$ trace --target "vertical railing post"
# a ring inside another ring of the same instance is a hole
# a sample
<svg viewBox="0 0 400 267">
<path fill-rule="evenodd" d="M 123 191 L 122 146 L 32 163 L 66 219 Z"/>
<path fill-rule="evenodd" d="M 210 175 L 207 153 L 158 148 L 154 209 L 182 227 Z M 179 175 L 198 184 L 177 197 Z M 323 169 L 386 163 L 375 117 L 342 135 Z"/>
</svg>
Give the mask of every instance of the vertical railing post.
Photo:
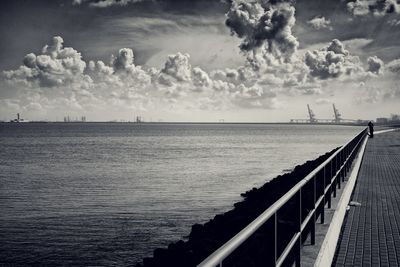
<svg viewBox="0 0 400 267">
<path fill-rule="evenodd" d="M 333 186 L 333 197 L 336 198 L 337 182 L 337 174 L 336 176 L 337 170 L 337 155 L 331 160 L 333 160 L 333 164 L 331 164 L 335 167 L 333 168 L 332 169 L 332 177 L 334 177 Z"/>
<path fill-rule="evenodd" d="M 336 180 L 337 178 L 336 175 L 333 183 L 333 197 L 336 198 L 336 192 L 337 188 L 336 190 L 337 181 Z"/>
<path fill-rule="evenodd" d="M 297 243 L 296 254 L 296 267 L 300 267 L 301 265 L 301 243 L 302 235 L 301 231 L 302 217 L 302 188 L 300 188 L 299 191 L 299 215 L 298 226 L 299 238 Z"/>
<path fill-rule="evenodd" d="M 347 176 L 347 166 L 349 161 L 348 160 L 348 153 L 347 155 L 348 146 L 345 146 L 344 150 L 345 152 L 344 151 L 345 158 L 344 156 L 346 163 L 344 165 L 344 176 Z"/>
<path fill-rule="evenodd" d="M 274 214 L 274 266 L 278 265 L 277 264 L 278 256 L 278 242 L 277 225 L 278 227 L 277 210 Z"/>
<path fill-rule="evenodd" d="M 317 173 L 313 178 L 313 213 L 312 217 L 311 234 L 311 245 L 315 245 L 315 233 L 316 215 L 316 204 L 315 206 L 316 200 L 316 181 Z"/>
<path fill-rule="evenodd" d="M 320 217 L 321 215 L 321 224 L 324 224 L 325 214 L 325 205 L 328 204 L 328 208 L 331 208 L 332 189 L 334 197 L 336 197 L 336 190 L 341 188 L 341 183 L 351 168 L 352 162 L 355 158 L 362 144 L 366 137 L 366 130 L 364 130 L 346 145 L 324 165 L 319 167 L 319 171 L 315 170 L 315 174 L 310 178 L 304 179 L 302 184 L 298 186 L 296 191 L 287 196 L 284 204 L 294 200 L 298 193 L 298 222 L 296 234 L 292 238 L 296 237 L 296 242 L 288 252 L 288 248 L 284 249 L 284 255 L 291 255 L 291 261 L 293 255 L 296 267 L 301 265 L 302 231 L 303 212 L 302 189 L 306 184 L 308 190 L 312 181 L 313 201 L 312 206 L 313 206 L 311 218 L 306 227 L 310 227 L 311 237 L 311 244 L 315 245 L 315 230 L 318 212 L 321 208 Z M 274 234 L 274 252 L 273 254 L 274 266 L 277 266 L 278 262 L 285 264 L 286 257 L 282 258 L 279 257 L 278 242 L 278 218 L 279 206 L 260 219 L 263 221 L 255 222 L 254 227 L 261 227 L 267 221 L 271 219 L 271 215 L 273 212 Z M 217 263 L 217 266 L 222 267 L 224 259 L 232 253 L 232 251 L 228 252 L 222 252 L 211 257 L 211 262 Z M 239 235 L 231 242 L 230 240 L 228 246 L 234 244 L 233 242 L 240 242 L 236 246 L 242 245 L 248 238 L 252 236 L 252 232 L 247 234 Z M 305 217 L 309 218 L 310 214 L 308 210 L 310 206 L 308 195 L 306 201 L 306 208 L 308 212 Z M 199 265 L 210 264 L 210 260 L 207 259 Z M 316 205 L 317 199 L 322 199 L 319 205 Z M 321 185 L 323 185 L 322 192 L 321 192 Z M 272 258 L 268 258 L 269 263 Z"/>
<path fill-rule="evenodd" d="M 329 178 L 329 183 L 330 187 L 329 185 L 328 196 L 328 209 L 332 208 L 331 207 L 331 203 L 332 187 L 332 171 L 333 167 L 332 160 L 329 162 L 330 170 L 330 174 L 328 178 Z"/>
<path fill-rule="evenodd" d="M 336 179 L 338 183 L 338 189 L 341 189 L 341 165 L 342 167 L 341 158 L 341 153 L 338 153 L 337 157 L 338 157 L 337 175 L 337 178 Z"/>
<path fill-rule="evenodd" d="M 341 155 L 342 161 L 341 166 L 343 166 L 343 167 L 341 170 L 341 177 L 343 183 L 345 179 L 344 180 L 345 176 L 344 172 L 344 168 L 343 164 L 344 166 L 345 161 L 344 154 L 343 150 L 341 151 Z"/>
<path fill-rule="evenodd" d="M 299 191 L 299 221 L 298 230 L 300 233 L 301 235 L 301 231 L 302 217 L 302 188 L 300 188 Z"/>
<path fill-rule="evenodd" d="M 296 251 L 296 255 L 295 258 L 296 256 L 295 266 L 297 267 L 301 267 L 301 236 L 298 240 L 296 245 L 297 245 Z"/>
<path fill-rule="evenodd" d="M 322 189 L 323 198 L 321 207 L 321 211 L 320 222 L 322 224 L 324 224 L 324 219 L 325 215 L 324 217 L 325 203 L 326 203 L 325 200 L 325 181 L 326 173 L 325 168 L 326 170 L 326 164 L 323 169 L 323 191 Z"/>
</svg>

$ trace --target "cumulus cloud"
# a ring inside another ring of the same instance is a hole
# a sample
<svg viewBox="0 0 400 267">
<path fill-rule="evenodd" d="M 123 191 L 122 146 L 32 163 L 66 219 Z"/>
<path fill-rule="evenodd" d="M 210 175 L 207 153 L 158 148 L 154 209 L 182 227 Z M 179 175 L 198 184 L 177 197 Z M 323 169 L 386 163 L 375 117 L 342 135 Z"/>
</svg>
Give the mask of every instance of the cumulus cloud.
<svg viewBox="0 0 400 267">
<path fill-rule="evenodd" d="M 336 78 L 343 75 L 350 75 L 354 73 L 362 71 L 361 63 L 358 57 L 351 56 L 342 43 L 338 40 L 334 39 L 327 47 L 319 50 L 307 51 L 305 55 L 305 63 L 310 70 L 310 75 L 321 79 Z"/>
<path fill-rule="evenodd" d="M 291 60 L 284 60 L 281 54 L 268 51 L 268 39 L 261 46 L 261 51 L 255 53 L 238 68 L 219 69 L 209 72 L 191 64 L 189 54 L 179 53 L 168 55 L 162 68 L 152 68 L 136 65 L 132 48 L 120 48 L 108 63 L 101 61 L 84 61 L 80 53 L 72 48 L 64 46 L 62 37 L 54 37 L 48 45 L 44 46 L 40 54 L 28 53 L 23 60 L 23 65 L 17 69 L 2 72 L 5 82 L 18 88 L 19 98 L 3 101 L 9 110 L 13 109 L 30 110 L 37 112 L 59 109 L 76 111 L 95 110 L 100 108 L 114 110 L 147 110 L 162 107 L 167 109 L 180 107 L 185 109 L 194 108 L 202 110 L 238 109 L 272 109 L 282 107 L 281 96 L 308 95 L 321 95 L 324 91 L 323 80 L 346 76 L 350 77 L 354 73 L 370 73 L 370 77 L 377 77 L 383 71 L 383 63 L 378 57 L 369 57 L 368 62 L 368 71 L 364 70 L 358 57 L 353 57 L 340 40 L 334 40 L 324 48 L 312 52 L 308 51 L 304 56 L 293 54 Z M 289 8 L 286 3 L 271 4 L 269 9 L 257 2 L 265 10 L 277 10 L 281 7 Z M 386 65 L 390 72 L 398 71 L 400 64 L 397 60 Z M 285 20 L 286 16 L 280 17 Z"/>
<path fill-rule="evenodd" d="M 400 4 L 395 0 L 356 0 L 347 3 L 347 9 L 355 16 L 363 16 L 371 14 L 377 16 L 382 16 L 386 14 L 395 13 L 400 13 Z"/>
<path fill-rule="evenodd" d="M 387 64 L 386 66 L 388 70 L 394 73 L 400 73 L 400 59 L 396 59 L 388 63 Z"/>
<path fill-rule="evenodd" d="M 331 21 L 322 16 L 317 16 L 307 22 L 310 26 L 317 30 L 326 29 L 332 30 L 333 29 L 331 26 Z"/>
<path fill-rule="evenodd" d="M 259 80 L 260 76 L 250 66 L 245 66 L 235 69 L 217 70 L 210 74 L 198 67 L 190 65 L 190 58 L 188 54 L 178 53 L 168 56 L 162 69 L 151 68 L 135 65 L 135 57 L 131 48 L 121 48 L 116 55 L 112 56 L 109 64 L 99 61 L 90 61 L 86 63 L 82 58 L 81 54 L 72 48 L 63 46 L 63 38 L 55 37 L 43 49 L 40 55 L 30 53 L 25 56 L 22 66 L 15 70 L 3 71 L 3 78 L 8 84 L 21 89 L 17 101 L 6 101 L 9 108 L 17 106 L 23 110 L 29 109 L 33 111 L 60 109 L 81 112 L 85 110 L 95 110 L 99 108 L 116 109 L 129 109 L 144 110 L 159 105 L 177 105 L 213 111 L 216 107 L 206 105 L 222 104 L 220 108 L 275 108 L 279 106 L 276 96 L 271 84 L 280 84 L 267 75 Z"/>
<path fill-rule="evenodd" d="M 292 1 L 263 1 L 259 0 L 251 1 L 234 0 L 227 15 L 226 24 L 230 29 L 232 33 L 242 39 L 241 49 L 247 56 L 247 64 L 234 72 L 230 71 L 231 77 L 222 71 L 211 73 L 225 82 L 232 83 L 236 85 L 242 83 L 249 88 L 255 85 L 272 87 L 277 92 L 288 95 L 316 95 L 321 94 L 323 90 L 318 81 L 330 78 L 335 78 L 363 71 L 359 58 L 351 55 L 340 41 L 334 39 L 327 47 L 320 51 L 308 52 L 304 57 L 297 52 L 298 42 L 296 38 L 292 33 L 292 29 L 295 23 L 295 9 Z M 330 21 L 323 17 L 316 17 L 309 22 L 311 26 L 319 29 L 326 28 L 331 29 Z"/>
<path fill-rule="evenodd" d="M 31 53 L 26 55 L 23 61 L 24 64 L 19 69 L 4 72 L 5 77 L 9 80 L 24 83 L 28 85 L 36 83 L 44 87 L 51 87 L 70 84 L 77 80 L 83 80 L 88 81 L 91 79 L 83 73 L 86 67 L 86 62 L 82 60 L 82 55 L 71 47 L 63 47 L 63 39 L 56 35 L 49 44 L 43 47 L 42 54 L 38 55 Z"/>
<path fill-rule="evenodd" d="M 205 88 L 209 87 L 212 83 L 211 79 L 210 79 L 208 74 L 200 68 L 199 67 L 195 67 L 192 72 L 193 74 L 193 84 L 198 88 Z"/>
<path fill-rule="evenodd" d="M 123 48 L 119 50 L 118 54 L 113 60 L 113 65 L 116 70 L 123 70 L 127 69 L 131 66 L 133 66 L 134 55 L 132 50 L 128 48 Z"/>
<path fill-rule="evenodd" d="M 239 48 L 246 53 L 250 51 L 254 53 L 259 51 L 263 51 L 285 60 L 290 60 L 297 49 L 299 44 L 296 37 L 292 33 L 292 28 L 295 24 L 295 8 L 287 1 L 263 1 L 259 0 L 250 2 L 242 0 L 233 1 L 230 9 L 227 14 L 226 25 L 230 28 L 232 33 L 243 39 Z"/>
<path fill-rule="evenodd" d="M 178 52 L 177 54 L 168 56 L 168 58 L 163 69 L 162 68 L 161 72 L 168 75 L 172 77 L 178 81 L 189 81 L 191 78 L 191 67 L 189 63 L 190 56 L 187 54 L 183 54 Z"/>
<path fill-rule="evenodd" d="M 368 71 L 375 74 L 380 74 L 383 72 L 383 68 L 384 64 L 383 61 L 376 56 L 371 56 L 373 57 L 369 57 L 367 61 L 368 65 Z"/>
</svg>

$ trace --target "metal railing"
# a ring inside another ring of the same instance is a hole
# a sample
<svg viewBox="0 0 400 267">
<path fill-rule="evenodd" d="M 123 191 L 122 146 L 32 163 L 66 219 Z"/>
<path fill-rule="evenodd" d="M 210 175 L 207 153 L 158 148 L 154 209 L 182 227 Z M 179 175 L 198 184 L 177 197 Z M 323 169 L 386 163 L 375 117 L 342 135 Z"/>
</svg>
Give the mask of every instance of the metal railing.
<svg viewBox="0 0 400 267">
<path fill-rule="evenodd" d="M 300 266 L 300 252 L 302 244 L 302 234 L 304 239 L 310 234 L 311 244 L 315 245 L 315 224 L 319 215 L 322 224 L 325 219 L 325 206 L 331 207 L 332 194 L 336 198 L 336 190 L 340 188 L 363 141 L 367 136 L 367 129 L 364 129 L 354 138 L 336 151 L 325 161 L 310 173 L 260 215 L 237 234 L 198 265 L 200 267 L 222 266 L 222 262 L 232 255 L 236 251 L 245 246 L 244 243 L 256 235 L 257 231 L 267 226 L 271 228 L 269 233 L 273 233 L 270 242 L 272 242 L 273 251 L 269 250 L 266 254 L 262 254 L 269 266 L 281 266 L 288 261 L 294 262 L 296 266 Z M 291 212 L 284 214 L 285 206 L 288 206 L 295 207 L 296 213 Z M 290 232 L 290 228 L 295 230 Z M 236 262 L 236 265 L 241 265 Z"/>
</svg>

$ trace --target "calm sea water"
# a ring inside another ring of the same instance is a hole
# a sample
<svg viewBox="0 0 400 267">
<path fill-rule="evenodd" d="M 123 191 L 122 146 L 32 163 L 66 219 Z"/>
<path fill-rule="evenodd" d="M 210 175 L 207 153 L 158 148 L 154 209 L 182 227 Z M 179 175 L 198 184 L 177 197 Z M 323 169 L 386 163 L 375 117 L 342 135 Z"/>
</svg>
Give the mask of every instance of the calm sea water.
<svg viewBox="0 0 400 267">
<path fill-rule="evenodd" d="M 362 129 L 358 127 L 297 125 L 201 124 L 131 124 L 103 123 L 72 124 L 0 124 L 0 265 L 7 263 L 23 264 L 91 266 L 118 266 L 131 265 L 152 254 L 154 248 L 163 247 L 188 235 L 192 224 L 205 222 L 217 214 L 231 209 L 234 202 L 240 200 L 240 194 L 253 187 L 259 186 L 282 172 L 328 151 L 346 142 Z"/>
</svg>

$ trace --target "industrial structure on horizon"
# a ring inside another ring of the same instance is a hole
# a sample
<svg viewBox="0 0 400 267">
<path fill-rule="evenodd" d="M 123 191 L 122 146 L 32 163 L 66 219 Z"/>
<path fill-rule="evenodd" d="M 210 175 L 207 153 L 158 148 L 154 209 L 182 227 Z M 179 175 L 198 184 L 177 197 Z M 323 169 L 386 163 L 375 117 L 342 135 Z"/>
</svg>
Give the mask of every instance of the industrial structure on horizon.
<svg viewBox="0 0 400 267">
<path fill-rule="evenodd" d="M 144 121 L 141 116 L 136 116 L 135 121 L 133 122 L 138 123 L 143 123 Z"/>
<path fill-rule="evenodd" d="M 74 119 L 72 118 L 68 115 L 64 117 L 63 120 L 65 123 L 76 122 L 86 122 L 86 116 L 82 116 L 79 120 L 77 117 Z"/>
<path fill-rule="evenodd" d="M 319 123 L 330 124 L 339 124 L 355 123 L 357 124 L 364 123 L 367 121 L 361 120 L 347 119 L 343 119 L 341 114 L 334 104 L 332 104 L 333 109 L 334 117 L 333 119 L 317 119 L 315 114 L 311 108 L 309 104 L 307 104 L 308 116 L 310 117 L 307 119 L 291 119 L 290 122 L 293 123 L 306 123 L 315 124 Z"/>
<path fill-rule="evenodd" d="M 17 118 L 15 119 L 10 120 L 10 122 L 16 123 L 29 122 L 27 121 L 22 118 L 21 119 L 20 113 L 17 113 Z"/>
</svg>

